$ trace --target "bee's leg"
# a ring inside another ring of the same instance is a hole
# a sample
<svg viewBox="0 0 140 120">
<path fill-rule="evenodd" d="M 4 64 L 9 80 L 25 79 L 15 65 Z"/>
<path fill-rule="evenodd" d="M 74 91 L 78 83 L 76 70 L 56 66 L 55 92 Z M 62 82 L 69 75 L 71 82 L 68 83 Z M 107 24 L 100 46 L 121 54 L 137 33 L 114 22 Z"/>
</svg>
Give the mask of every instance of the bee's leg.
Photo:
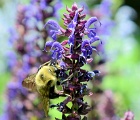
<svg viewBox="0 0 140 120">
<path fill-rule="evenodd" d="M 60 96 L 66 96 L 64 93 L 64 91 L 60 90 L 57 89 L 56 84 L 55 86 L 50 88 L 49 98 L 51 99 L 58 98 Z"/>
<path fill-rule="evenodd" d="M 55 93 L 62 97 L 71 96 L 68 94 L 64 93 L 64 91 L 62 90 L 58 90 L 56 86 L 55 85 L 54 93 Z"/>
<path fill-rule="evenodd" d="M 59 104 L 52 104 L 51 103 L 50 108 L 59 107 Z"/>
<path fill-rule="evenodd" d="M 60 90 L 59 91 L 55 85 L 54 91 L 55 93 L 60 95 L 64 95 L 64 91 Z"/>
</svg>

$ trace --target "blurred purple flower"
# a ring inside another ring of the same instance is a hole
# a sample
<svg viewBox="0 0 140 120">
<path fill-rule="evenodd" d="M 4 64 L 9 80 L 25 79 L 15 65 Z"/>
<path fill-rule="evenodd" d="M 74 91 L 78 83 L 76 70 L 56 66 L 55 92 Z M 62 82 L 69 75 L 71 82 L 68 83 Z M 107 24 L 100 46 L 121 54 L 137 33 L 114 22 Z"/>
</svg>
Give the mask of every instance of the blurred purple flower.
<svg viewBox="0 0 140 120">
<path fill-rule="evenodd" d="M 15 42 L 18 37 L 17 31 L 15 29 L 11 28 L 10 27 L 9 32 L 10 36 L 13 36 L 9 38 L 9 40 L 10 44 L 14 44 L 12 43 Z"/>
<path fill-rule="evenodd" d="M 6 56 L 8 59 L 8 68 L 11 70 L 17 63 L 17 56 L 15 52 L 11 51 L 9 51 Z"/>
<path fill-rule="evenodd" d="M 114 25 L 114 21 L 112 19 L 112 12 L 111 8 L 113 4 L 114 3 L 110 0 L 102 0 L 101 4 L 98 5 L 100 6 L 96 8 L 92 11 L 94 11 L 93 14 L 93 15 L 97 15 L 100 20 L 102 23 L 102 24 L 101 28 L 97 30 L 97 33 L 102 35 L 103 36 L 107 36 L 111 33 L 111 29 Z"/>
<path fill-rule="evenodd" d="M 20 85 L 16 82 L 9 82 L 7 87 L 8 89 L 8 94 L 7 92 L 8 98 L 9 102 L 10 101 L 15 99 L 16 98 L 19 91 L 18 92 L 19 86 Z"/>
<path fill-rule="evenodd" d="M 112 1 L 110 0 L 102 0 L 101 4 L 100 5 L 100 9 L 102 14 L 103 12 L 105 16 L 106 15 L 111 16 L 111 12 L 110 7 L 111 9 Z"/>
<path fill-rule="evenodd" d="M 26 5 L 19 5 L 17 11 L 17 19 L 15 27 L 15 30 L 10 30 L 10 42 L 15 51 L 13 53 L 11 52 L 8 53 L 8 62 L 10 69 L 12 73 L 12 78 L 10 83 L 8 84 L 7 89 L 7 95 L 8 101 L 6 111 L 7 109 L 6 114 L 8 118 L 3 120 L 21 120 L 42 119 L 40 120 L 46 119 L 43 111 L 37 103 L 34 104 L 34 100 L 38 99 L 37 98 L 37 95 L 29 92 L 22 86 L 22 81 L 26 78 L 28 73 L 29 74 L 36 73 L 39 66 L 41 64 L 49 60 L 49 56 L 45 54 L 45 52 L 40 51 L 44 46 L 45 43 L 48 36 L 48 35 L 44 29 L 43 25 L 45 24 L 46 18 L 51 17 L 55 14 L 53 4 L 55 3 L 49 4 L 53 1 L 51 0 L 30 0 L 30 4 Z M 59 59 L 61 56 L 61 49 L 62 49 L 61 45 L 57 44 L 54 42 L 53 46 L 49 47 L 53 53 L 53 57 L 55 57 Z M 55 40 L 57 36 L 57 30 L 60 28 L 54 29 L 57 27 L 55 26 L 51 32 L 51 34 Z M 43 41 L 39 42 L 40 38 Z M 51 9 L 50 11 L 47 9 Z"/>
<path fill-rule="evenodd" d="M 40 0 L 40 7 L 42 10 L 46 9 L 47 5 L 47 4 L 46 0 Z"/>
<path fill-rule="evenodd" d="M 0 120 L 8 120 L 8 116 L 6 110 L 4 113 L 0 115 Z"/>
<path fill-rule="evenodd" d="M 42 19 L 42 15 L 41 15 L 38 7 L 34 4 L 31 4 L 25 7 L 25 11 L 24 15 L 25 13 L 25 18 L 23 19 L 27 20 L 30 19 L 34 17 L 35 19 L 40 20 Z"/>
<path fill-rule="evenodd" d="M 131 111 L 127 111 L 127 113 L 126 111 L 123 119 L 120 120 L 134 120 L 134 115 Z"/>
<path fill-rule="evenodd" d="M 62 0 L 57 0 L 54 6 L 54 16 L 59 19 L 60 17 L 58 13 L 59 9 L 61 9 L 63 5 Z"/>
</svg>

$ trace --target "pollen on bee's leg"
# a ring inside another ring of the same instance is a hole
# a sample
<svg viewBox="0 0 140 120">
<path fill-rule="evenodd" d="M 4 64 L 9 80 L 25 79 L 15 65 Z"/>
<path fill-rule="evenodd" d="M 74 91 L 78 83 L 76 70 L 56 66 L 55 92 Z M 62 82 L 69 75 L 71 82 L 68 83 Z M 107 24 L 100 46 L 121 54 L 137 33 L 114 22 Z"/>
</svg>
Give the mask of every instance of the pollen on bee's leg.
<svg viewBox="0 0 140 120">
<path fill-rule="evenodd" d="M 69 94 L 65 94 L 64 91 L 57 91 L 57 95 L 58 94 L 62 97 L 71 96 Z"/>
<path fill-rule="evenodd" d="M 54 92 L 59 95 L 62 96 L 66 95 L 64 93 L 64 91 L 60 90 L 59 91 L 55 85 L 55 87 Z"/>
<path fill-rule="evenodd" d="M 64 91 L 57 91 L 59 95 L 63 95 L 64 93 Z"/>
<path fill-rule="evenodd" d="M 56 88 L 56 87 L 55 85 L 55 90 L 53 91 L 57 94 L 62 95 L 64 94 L 64 91 L 61 91 Z"/>
</svg>

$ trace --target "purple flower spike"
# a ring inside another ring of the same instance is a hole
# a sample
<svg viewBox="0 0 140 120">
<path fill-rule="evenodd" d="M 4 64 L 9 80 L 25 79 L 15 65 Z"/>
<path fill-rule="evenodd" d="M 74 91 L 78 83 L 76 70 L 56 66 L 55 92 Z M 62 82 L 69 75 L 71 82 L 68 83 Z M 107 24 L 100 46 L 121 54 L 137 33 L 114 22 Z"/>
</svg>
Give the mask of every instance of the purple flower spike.
<svg viewBox="0 0 140 120">
<path fill-rule="evenodd" d="M 60 68 L 57 72 L 57 75 L 60 80 L 59 83 L 62 87 L 63 93 L 63 95 L 68 95 L 66 99 L 62 102 L 59 104 L 55 105 L 60 112 L 62 112 L 62 119 L 73 120 L 81 120 L 82 115 L 86 115 L 92 109 L 83 98 L 86 95 L 91 95 L 90 89 L 88 88 L 86 83 L 84 84 L 81 82 L 89 82 L 87 81 L 94 79 L 92 78 L 100 73 L 100 72 L 96 70 L 92 71 L 87 71 L 81 68 L 85 64 L 86 64 L 90 63 L 93 59 L 94 58 L 90 58 L 93 52 L 94 51 L 92 50 L 97 51 L 95 46 L 91 44 L 99 40 L 99 38 L 96 34 L 96 27 L 95 23 L 99 20 L 95 17 L 91 17 L 88 21 L 84 19 L 86 15 L 81 13 L 84 9 L 83 7 L 79 9 L 76 3 L 74 3 L 71 8 L 65 7 L 68 12 L 63 14 L 64 16 L 63 21 L 64 19 L 64 24 L 66 27 L 66 29 L 61 28 L 58 24 L 58 23 L 52 20 L 48 21 L 46 25 L 50 34 L 53 39 L 53 41 L 51 42 L 47 42 L 45 46 L 45 51 L 48 47 L 51 54 L 53 56 L 51 56 L 53 60 L 58 61 Z M 56 41 L 58 35 L 63 35 L 67 37 L 69 38 L 60 43 Z M 90 38 L 86 40 L 82 40 L 86 34 Z M 72 106 L 66 106 L 68 102 L 72 102 Z M 87 120 L 86 116 L 82 120 Z M 58 120 L 58 118 L 55 119 Z"/>
<path fill-rule="evenodd" d="M 57 60 L 62 58 L 63 49 L 62 45 L 58 42 L 54 42 L 51 48 L 52 55 L 52 59 L 57 59 Z"/>
<path fill-rule="evenodd" d="M 61 33 L 60 27 L 58 23 L 57 22 L 53 20 L 49 20 L 45 25 L 45 26 L 48 30 L 50 35 L 52 38 L 52 39 L 56 41 L 57 37 L 57 35 L 60 35 Z"/>
</svg>

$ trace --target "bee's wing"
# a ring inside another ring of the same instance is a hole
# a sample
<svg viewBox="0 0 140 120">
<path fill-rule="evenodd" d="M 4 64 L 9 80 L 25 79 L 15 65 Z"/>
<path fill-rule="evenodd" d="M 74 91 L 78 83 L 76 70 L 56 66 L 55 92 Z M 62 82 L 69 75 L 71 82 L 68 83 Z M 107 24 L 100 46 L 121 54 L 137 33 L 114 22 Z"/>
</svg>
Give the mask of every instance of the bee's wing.
<svg viewBox="0 0 140 120">
<path fill-rule="evenodd" d="M 30 75 L 22 81 L 22 86 L 26 88 L 31 91 L 36 91 L 36 87 L 35 80 L 36 74 L 31 74 L 33 75 Z"/>
<path fill-rule="evenodd" d="M 39 70 L 44 66 L 46 66 L 50 64 L 51 62 L 52 61 L 47 61 L 47 62 L 41 65 L 40 64 Z"/>
<path fill-rule="evenodd" d="M 48 118 L 48 114 L 50 106 L 50 101 L 49 97 L 41 96 L 41 100 L 40 98 L 41 102 L 41 104 L 44 110 L 46 118 L 47 116 Z"/>
<path fill-rule="evenodd" d="M 49 61 L 48 61 L 40 66 L 39 69 L 40 69 L 44 66 L 54 66 L 58 68 L 60 68 L 60 65 L 59 67 L 58 62 L 51 60 Z"/>
</svg>

